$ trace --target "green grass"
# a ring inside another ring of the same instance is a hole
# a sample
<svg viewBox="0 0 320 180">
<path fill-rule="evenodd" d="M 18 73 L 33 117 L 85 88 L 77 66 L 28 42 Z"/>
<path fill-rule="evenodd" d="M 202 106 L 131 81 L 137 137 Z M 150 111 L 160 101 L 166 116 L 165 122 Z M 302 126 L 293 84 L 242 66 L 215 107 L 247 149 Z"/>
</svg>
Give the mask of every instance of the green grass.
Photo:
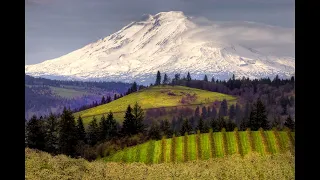
<svg viewBox="0 0 320 180">
<path fill-rule="evenodd" d="M 153 154 L 151 154 L 152 163 L 160 163 L 161 141 L 149 141 L 145 143 L 119 151 L 112 155 L 108 157 L 102 158 L 108 162 L 118 162 L 124 159 L 128 162 L 139 162 L 148 163 L 148 153 L 150 149 L 150 144 L 154 142 L 154 149 L 152 150 Z M 237 146 L 235 132 L 226 132 L 226 138 L 228 154 L 226 155 L 224 152 L 223 137 L 221 132 L 213 132 L 214 146 L 216 155 L 217 156 L 213 158 L 219 158 L 236 155 L 240 155 L 237 150 Z M 260 131 L 252 131 L 256 152 L 254 152 L 264 156 L 270 154 L 265 151 L 267 150 L 273 155 L 277 154 L 281 154 L 277 146 L 275 138 L 273 131 L 264 131 L 266 139 L 269 149 L 266 149 L 263 143 Z M 210 159 L 210 150 L 209 133 L 200 134 L 201 149 L 200 156 L 199 160 L 206 160 Z M 188 135 L 188 145 L 189 161 L 197 160 L 196 136 L 196 134 Z M 240 138 L 242 151 L 244 156 L 251 154 L 251 152 L 248 135 L 245 131 L 239 131 L 239 136 Z M 183 151 L 184 143 L 183 138 L 181 135 L 180 137 L 176 137 L 175 158 L 178 163 L 184 162 L 183 155 Z M 171 156 L 172 146 L 171 147 L 172 139 L 166 139 L 165 158 L 166 163 L 172 162 Z M 284 144 L 287 144 L 287 149 L 282 153 L 290 152 L 291 150 L 289 145 L 290 141 L 287 132 L 279 131 L 280 136 Z M 140 150 L 140 159 L 136 159 L 136 154 L 138 147 Z M 126 154 L 125 158 L 122 157 Z"/>
<path fill-rule="evenodd" d="M 239 131 L 239 133 L 241 144 L 242 151 L 244 155 L 245 155 L 252 151 L 250 148 L 250 143 L 248 138 L 247 133 L 246 131 Z"/>
<path fill-rule="evenodd" d="M 213 137 L 215 142 L 215 147 L 216 157 L 222 157 L 224 156 L 223 143 L 222 133 L 220 132 L 216 132 L 218 133 L 213 133 Z"/>
<path fill-rule="evenodd" d="M 102 114 L 106 114 L 111 110 L 114 114 L 115 119 L 121 122 L 123 121 L 124 113 L 128 105 L 133 106 L 137 101 L 144 110 L 152 108 L 170 107 L 183 106 L 189 106 L 194 109 L 195 109 L 197 105 L 205 104 L 209 104 L 217 100 L 221 101 L 224 99 L 231 102 L 229 104 L 235 103 L 236 99 L 235 97 L 229 95 L 192 88 L 181 86 L 155 86 L 133 93 L 111 102 L 107 104 L 102 105 L 79 112 L 75 113 L 75 117 L 81 115 L 85 124 L 91 121 L 93 116 L 97 117 L 99 120 Z M 195 98 L 190 100 L 183 103 L 181 101 L 182 98 L 186 98 L 188 93 L 190 96 L 195 94 Z M 167 93 L 172 93 L 175 95 L 170 95 Z"/>
<path fill-rule="evenodd" d="M 25 179 L 68 180 L 84 179 L 87 180 L 114 179 L 145 179 L 160 180 L 173 179 L 177 180 L 194 179 L 226 179 L 230 180 L 247 179 L 264 179 L 268 180 L 291 179 L 295 179 L 295 158 L 292 154 L 288 152 L 280 154 L 261 156 L 257 154 L 250 154 L 243 157 L 236 155 L 220 158 L 215 158 L 203 161 L 199 161 L 173 164 L 174 163 L 165 163 L 148 165 L 143 163 L 130 163 L 108 162 L 104 162 L 100 160 L 89 162 L 83 159 L 75 159 L 62 155 L 53 156 L 47 153 L 26 148 L 25 151 Z"/>
<path fill-rule="evenodd" d="M 205 160 L 206 160 L 210 158 L 210 147 L 211 149 L 210 145 L 209 138 L 208 134 L 201 134 L 201 139 L 202 159 Z"/>
<path fill-rule="evenodd" d="M 252 131 L 253 139 L 255 146 L 256 152 L 258 152 L 260 154 L 264 155 L 265 153 L 264 144 L 263 146 L 262 138 L 259 131 Z"/>
<path fill-rule="evenodd" d="M 50 88 L 55 95 L 56 93 L 56 95 L 61 97 L 70 99 L 83 96 L 88 94 L 87 92 L 80 90 L 70 89 L 66 88 L 52 87 L 50 85 Z"/>
<path fill-rule="evenodd" d="M 196 139 L 195 135 L 189 135 L 188 138 L 189 143 L 188 144 L 189 148 L 188 146 L 190 160 L 196 160 Z"/>
</svg>

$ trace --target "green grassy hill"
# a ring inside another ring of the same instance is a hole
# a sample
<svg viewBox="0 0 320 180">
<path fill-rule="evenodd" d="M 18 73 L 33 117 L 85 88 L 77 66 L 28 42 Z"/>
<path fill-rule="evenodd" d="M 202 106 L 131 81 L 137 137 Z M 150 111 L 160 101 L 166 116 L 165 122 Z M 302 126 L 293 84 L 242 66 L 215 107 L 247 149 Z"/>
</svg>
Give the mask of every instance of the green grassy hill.
<svg viewBox="0 0 320 180">
<path fill-rule="evenodd" d="M 234 97 L 229 95 L 213 92 L 192 88 L 181 86 L 156 86 L 145 89 L 139 91 L 128 95 L 104 105 L 99 106 L 79 112 L 75 113 L 75 117 L 81 116 L 86 124 L 91 121 L 93 116 L 97 117 L 99 119 L 103 114 L 107 114 L 110 110 L 114 113 L 115 119 L 121 122 L 123 121 L 124 113 L 126 109 L 129 104 L 133 106 L 137 101 L 145 111 L 147 109 L 154 108 L 184 106 L 189 106 L 195 109 L 196 105 L 205 104 L 209 104 L 217 100 L 221 101 L 224 99 L 231 102 L 230 104 L 234 103 L 237 99 Z"/>
<path fill-rule="evenodd" d="M 132 147 L 119 151 L 112 155 L 104 158 L 105 161 L 110 162 L 138 162 L 154 164 L 166 162 L 184 162 L 196 160 L 206 160 L 219 157 L 226 157 L 230 155 L 239 155 L 244 156 L 252 152 L 256 152 L 262 156 L 278 154 L 294 151 L 294 133 L 285 131 L 265 131 L 245 131 L 223 132 L 206 133 L 202 134 L 196 134 L 167 139 L 163 139 L 158 141 L 149 141 L 143 144 Z"/>
</svg>

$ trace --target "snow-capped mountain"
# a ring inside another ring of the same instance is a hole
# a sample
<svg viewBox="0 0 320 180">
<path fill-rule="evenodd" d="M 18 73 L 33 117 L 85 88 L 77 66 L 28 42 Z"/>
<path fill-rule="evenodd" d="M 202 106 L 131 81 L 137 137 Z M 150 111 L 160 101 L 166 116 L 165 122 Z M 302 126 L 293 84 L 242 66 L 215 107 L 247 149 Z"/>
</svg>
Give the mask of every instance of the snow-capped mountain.
<svg viewBox="0 0 320 180">
<path fill-rule="evenodd" d="M 230 78 L 233 73 L 238 77 L 246 76 L 250 78 L 273 77 L 277 74 L 288 77 L 294 75 L 295 71 L 294 43 L 294 29 L 288 29 L 249 22 L 211 22 L 202 18 L 186 17 L 182 12 L 173 11 L 169 12 L 161 12 L 155 15 L 144 15 L 140 20 L 131 23 L 117 32 L 75 51 L 55 59 L 45 61 L 38 64 L 25 66 L 25 73 L 32 76 L 39 76 L 54 79 L 98 80 L 109 81 L 137 82 L 144 84 L 154 83 L 157 70 L 172 77 L 176 72 L 184 75 L 189 71 L 193 78 L 202 78 L 206 73 L 209 78 L 222 79 Z"/>
</svg>

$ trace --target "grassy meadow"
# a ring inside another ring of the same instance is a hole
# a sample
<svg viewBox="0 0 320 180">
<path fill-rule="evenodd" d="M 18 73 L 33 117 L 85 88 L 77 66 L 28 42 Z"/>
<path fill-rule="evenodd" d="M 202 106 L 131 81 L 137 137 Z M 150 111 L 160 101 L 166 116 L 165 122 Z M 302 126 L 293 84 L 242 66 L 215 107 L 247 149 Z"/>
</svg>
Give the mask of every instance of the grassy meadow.
<svg viewBox="0 0 320 180">
<path fill-rule="evenodd" d="M 213 92 L 192 88 L 181 86 L 157 86 L 144 89 L 139 91 L 128 95 L 107 104 L 102 105 L 79 112 L 75 113 L 74 116 L 77 117 L 81 115 L 85 124 L 89 123 L 94 115 L 99 120 L 103 114 L 107 114 L 110 110 L 113 112 L 114 116 L 117 121 L 121 122 L 123 121 L 124 113 L 128 105 L 134 105 L 137 101 L 144 110 L 148 109 L 153 108 L 184 106 L 189 106 L 194 109 L 195 109 L 197 105 L 214 103 L 213 102 L 217 100 L 221 102 L 224 98 L 231 103 L 229 104 L 235 103 L 236 97 L 224 94 Z"/>
</svg>

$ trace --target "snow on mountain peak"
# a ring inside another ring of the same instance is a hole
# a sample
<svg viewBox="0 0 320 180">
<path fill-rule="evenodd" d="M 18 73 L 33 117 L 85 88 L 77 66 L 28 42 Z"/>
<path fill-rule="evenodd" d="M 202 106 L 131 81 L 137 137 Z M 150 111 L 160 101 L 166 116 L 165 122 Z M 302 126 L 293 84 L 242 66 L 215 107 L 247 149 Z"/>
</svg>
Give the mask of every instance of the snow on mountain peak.
<svg viewBox="0 0 320 180">
<path fill-rule="evenodd" d="M 194 22 L 180 11 L 163 12 L 153 15 L 145 14 L 139 20 L 129 24 L 117 32 L 66 55 L 34 65 L 26 65 L 25 70 L 28 75 L 45 77 L 53 79 L 103 80 L 108 81 L 118 81 L 131 82 L 136 81 L 143 84 L 148 84 L 154 81 L 154 75 L 158 70 L 171 76 L 175 73 L 184 73 L 190 72 L 194 78 L 201 78 L 206 74 L 210 76 L 214 75 L 216 80 L 228 78 L 234 73 L 238 77 L 246 76 L 251 78 L 270 77 L 280 74 L 280 76 L 289 76 L 294 74 L 294 30 L 275 27 L 245 22 L 238 23 L 232 22 L 213 22 L 202 26 Z"/>
</svg>

